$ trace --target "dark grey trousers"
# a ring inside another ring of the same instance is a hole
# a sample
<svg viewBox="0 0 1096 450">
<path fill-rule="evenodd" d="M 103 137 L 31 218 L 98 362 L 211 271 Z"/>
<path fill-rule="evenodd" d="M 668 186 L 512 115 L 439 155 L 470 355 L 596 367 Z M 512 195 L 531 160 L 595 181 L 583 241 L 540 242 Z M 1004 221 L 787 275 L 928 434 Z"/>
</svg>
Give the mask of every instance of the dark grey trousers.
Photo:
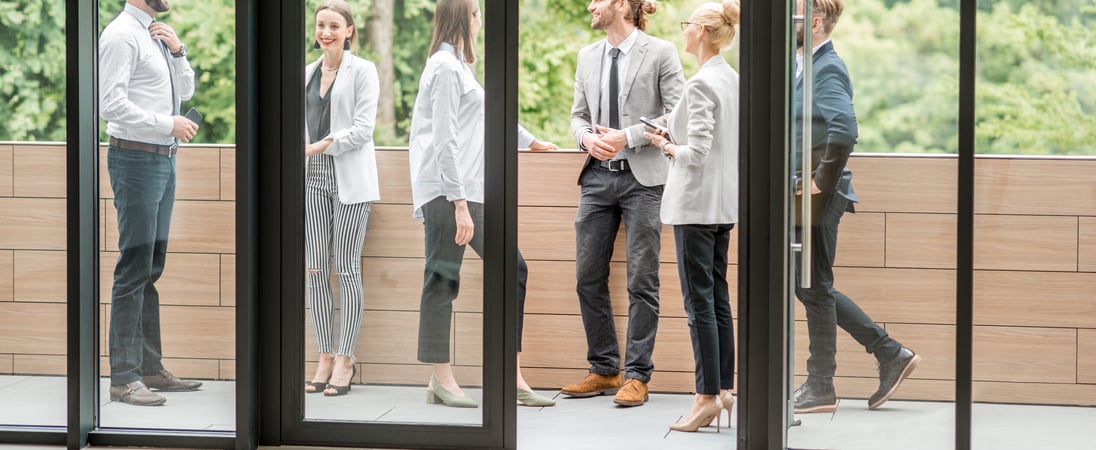
<svg viewBox="0 0 1096 450">
<path fill-rule="evenodd" d="M 576 286 L 588 347 L 587 357 L 591 372 L 604 375 L 619 374 L 621 357 L 612 310 L 608 281 L 613 247 L 620 224 L 624 222 L 627 241 L 627 287 L 629 298 L 626 344 L 625 377 L 648 382 L 654 367 L 651 358 L 658 325 L 659 303 L 659 258 L 661 239 L 660 205 L 663 186 L 643 187 L 628 170 L 612 172 L 597 165 L 586 168 L 580 178 L 581 191 L 580 206 L 575 220 L 576 240 Z"/>
</svg>

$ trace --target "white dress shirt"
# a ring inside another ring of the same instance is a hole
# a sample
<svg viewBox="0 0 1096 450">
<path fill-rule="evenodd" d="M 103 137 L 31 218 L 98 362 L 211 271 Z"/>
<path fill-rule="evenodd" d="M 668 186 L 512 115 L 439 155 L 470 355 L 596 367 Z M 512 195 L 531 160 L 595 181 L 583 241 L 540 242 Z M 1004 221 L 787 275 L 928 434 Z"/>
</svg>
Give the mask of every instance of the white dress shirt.
<svg viewBox="0 0 1096 450">
<path fill-rule="evenodd" d="M 598 124 L 609 128 L 610 121 L 608 116 L 610 109 L 609 101 L 610 81 L 610 76 L 612 64 L 611 50 L 613 46 L 606 42 L 605 49 L 602 60 L 601 83 L 601 92 L 607 94 L 601 96 L 600 110 L 605 116 L 598 119 Z M 623 106 L 622 97 L 623 97 L 625 77 L 630 59 L 631 51 L 637 39 L 639 29 L 635 28 L 616 48 L 621 52 L 617 58 L 618 86 L 618 106 Z M 624 152 L 620 152 L 612 160 L 627 159 Z M 636 146 L 628 135 L 628 147 L 632 148 Z M 621 108 L 618 108 L 619 116 Z M 618 117 L 618 123 L 622 123 Z"/>
<path fill-rule="evenodd" d="M 423 219 L 422 206 L 437 197 L 444 196 L 448 201 L 463 200 L 484 203 L 484 93 L 471 68 L 450 44 L 443 43 L 435 53 L 429 57 L 421 77 L 412 117 L 409 148 L 410 171 L 413 202 L 413 217 Z M 535 138 L 519 124 L 518 147 L 528 147 Z"/>
<path fill-rule="evenodd" d="M 107 133 L 112 137 L 154 144 L 169 145 L 175 142 L 171 134 L 174 126 L 173 112 L 178 113 L 179 101 L 191 99 L 195 90 L 194 73 L 186 57 L 165 57 L 160 42 L 152 38 L 148 29 L 153 21 L 152 16 L 127 3 L 123 12 L 105 28 L 100 37 L 99 48 L 99 105 L 101 118 L 107 121 Z M 172 78 L 173 74 L 175 98 L 172 98 Z"/>
<path fill-rule="evenodd" d="M 803 57 L 801 53 L 797 52 L 796 57 L 796 67 L 795 78 L 798 79 L 802 74 Z M 826 39 L 821 42 L 813 46 L 812 55 L 818 52 L 820 47 L 827 43 L 831 41 L 831 39 Z"/>
</svg>

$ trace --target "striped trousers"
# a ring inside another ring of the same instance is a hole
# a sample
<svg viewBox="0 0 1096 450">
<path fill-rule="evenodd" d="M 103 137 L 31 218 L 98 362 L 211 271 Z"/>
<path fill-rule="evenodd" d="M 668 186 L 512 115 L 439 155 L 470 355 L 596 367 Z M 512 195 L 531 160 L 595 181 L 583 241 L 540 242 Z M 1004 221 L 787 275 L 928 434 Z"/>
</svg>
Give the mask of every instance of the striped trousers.
<svg viewBox="0 0 1096 450">
<path fill-rule="evenodd" d="M 308 158 L 305 195 L 306 209 L 306 284 L 312 320 L 319 352 L 353 357 L 363 313 L 363 286 L 361 272 L 361 253 L 364 242 L 367 222 L 371 211 L 372 201 L 346 205 L 339 200 L 334 161 L 329 155 L 317 155 Z M 332 267 L 337 278 L 342 316 L 339 325 L 339 332 L 335 336 L 334 315 L 335 309 L 331 278 Z"/>
</svg>

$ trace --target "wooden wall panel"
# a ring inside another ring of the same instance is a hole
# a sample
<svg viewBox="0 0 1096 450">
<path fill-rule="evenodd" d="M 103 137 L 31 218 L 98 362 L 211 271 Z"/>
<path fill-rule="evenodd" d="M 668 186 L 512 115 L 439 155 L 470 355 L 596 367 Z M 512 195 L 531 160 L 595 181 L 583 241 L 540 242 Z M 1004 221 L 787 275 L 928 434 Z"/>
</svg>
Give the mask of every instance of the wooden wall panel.
<svg viewBox="0 0 1096 450">
<path fill-rule="evenodd" d="M 14 369 L 14 354 L 0 354 L 0 374 L 12 374 Z"/>
<path fill-rule="evenodd" d="M 1091 384 L 1096 385 L 1096 329 L 1078 329 L 1078 350 L 1077 352 L 1078 360 L 1077 383 Z"/>
<path fill-rule="evenodd" d="M 954 402 L 955 387 L 953 382 L 949 380 L 942 380 L 910 378 L 902 383 L 901 387 L 890 399 L 895 400 L 915 400 L 949 402 Z M 879 382 L 878 377 L 835 377 L 834 382 L 837 395 L 843 407 L 861 408 L 867 413 L 867 399 L 877 390 Z M 881 406 L 880 413 L 885 413 L 889 410 L 896 410 L 901 408 L 892 402 Z M 797 376 L 797 386 L 805 380 L 805 376 Z"/>
<path fill-rule="evenodd" d="M 35 251 L 22 250 L 14 252 L 15 276 L 14 291 L 16 300 L 22 302 L 65 302 L 67 298 L 67 260 L 65 251 Z"/>
<path fill-rule="evenodd" d="M 368 222 L 365 241 L 363 249 L 363 257 L 422 257 L 424 253 L 424 228 L 422 223 L 412 218 L 412 209 L 409 205 L 401 204 L 374 204 Z"/>
<path fill-rule="evenodd" d="M 835 287 L 850 297 L 877 322 L 888 322 L 942 324 L 954 323 L 955 311 L 955 274 L 953 270 L 916 269 L 854 268 L 836 268 L 835 273 Z M 805 320 L 802 303 L 796 301 L 795 308 L 797 319 Z"/>
<path fill-rule="evenodd" d="M 863 212 L 955 213 L 957 202 L 956 186 L 957 178 L 957 160 L 953 155 L 907 156 L 876 154 L 857 154 L 851 158 L 848 165 L 853 174 L 853 185 L 859 199 L 856 209 Z"/>
<path fill-rule="evenodd" d="M 586 337 L 580 316 L 556 315 L 526 314 L 524 324 L 522 362 L 524 367 L 555 368 L 588 369 L 589 365 L 586 359 Z M 615 324 L 618 341 L 623 345 L 627 322 L 626 318 L 616 317 Z M 621 354 L 625 354 L 622 345 Z"/>
<path fill-rule="evenodd" d="M 988 382 L 974 381 L 972 390 L 973 400 L 977 402 L 993 402 L 1031 404 L 1055 405 L 1096 406 L 1096 385 L 1088 384 L 1021 383 L 1003 382 Z"/>
<path fill-rule="evenodd" d="M 219 158 L 220 162 L 219 171 L 219 200 L 234 201 L 236 197 L 236 151 L 234 147 L 222 148 L 219 151 Z"/>
<path fill-rule="evenodd" d="M 419 311 L 424 272 L 424 261 L 420 258 L 376 258 L 363 258 L 362 272 L 365 300 L 364 308 L 368 311 Z M 476 258 L 475 253 L 469 249 L 462 264 L 460 292 L 454 303 L 454 309 L 458 311 L 481 311 L 483 291 L 482 262 Z"/>
<path fill-rule="evenodd" d="M 1096 217 L 1080 217 L 1078 227 L 1078 270 L 1088 272 L 1096 272 Z"/>
<path fill-rule="evenodd" d="M 418 364 L 417 357 L 418 329 L 419 318 L 417 312 L 395 311 L 367 311 L 363 318 L 363 323 L 356 352 L 357 360 L 365 363 L 408 364 Z M 313 338 L 308 340 L 313 343 Z"/>
<path fill-rule="evenodd" d="M 14 182 L 14 149 L 12 145 L 8 144 L 0 144 L 0 197 L 8 197 L 12 196 L 14 188 L 13 186 Z"/>
<path fill-rule="evenodd" d="M 219 200 L 221 196 L 221 183 L 220 176 L 222 171 L 220 149 L 216 147 L 206 147 L 188 147 L 180 150 L 176 157 L 176 200 Z"/>
<path fill-rule="evenodd" d="M 1079 327 L 1096 328 L 1096 299 L 1093 295 L 1093 289 L 1096 285 L 1096 273 L 1001 271 L 974 271 L 974 320 L 976 325 L 996 325 L 1054 327 Z"/>
<path fill-rule="evenodd" d="M 214 253 L 233 253 L 235 249 L 235 206 L 232 202 L 175 200 L 169 238 L 169 252 Z M 103 245 L 103 251 L 117 251 L 117 212 L 111 202 L 104 210 L 105 238 Z"/>
<path fill-rule="evenodd" d="M 66 250 L 66 199 L 24 198 L 0 198 L 0 249 L 53 250 Z"/>
<path fill-rule="evenodd" d="M 587 153 L 579 151 L 567 151 L 546 153 L 520 152 L 518 171 L 519 205 L 526 206 L 556 206 L 577 207 L 582 193 L 577 182 L 582 166 L 586 159 Z"/>
<path fill-rule="evenodd" d="M 693 351 L 687 318 L 672 318 L 660 317 L 654 349 L 652 353 L 652 361 L 658 370 L 693 373 L 695 366 Z"/>
<path fill-rule="evenodd" d="M 380 182 L 380 203 L 389 204 L 399 204 L 406 205 L 407 214 L 410 215 L 411 211 L 412 198 L 410 178 L 410 170 L 408 158 L 408 153 L 406 149 L 376 149 L 376 157 Z"/>
<path fill-rule="evenodd" d="M 15 354 L 13 360 L 13 372 L 16 374 L 41 375 L 59 375 L 63 376 L 66 372 L 66 358 L 64 354 Z"/>
<path fill-rule="evenodd" d="M 161 332 L 163 343 L 164 358 L 198 358 L 231 359 L 235 356 L 235 310 L 231 308 L 184 306 L 161 306 Z"/>
<path fill-rule="evenodd" d="M 66 353 L 66 304 L 58 303 L 2 302 L 0 306 L 0 340 L 0 353 L 55 355 L 62 355 Z"/>
<path fill-rule="evenodd" d="M 219 255 L 220 265 L 220 278 L 219 293 L 221 306 L 234 307 L 236 304 L 235 300 L 236 292 L 236 256 L 223 254 Z"/>
<path fill-rule="evenodd" d="M 576 248 L 574 222 L 578 207 L 543 207 L 529 206 L 519 208 L 518 240 L 520 248 L 527 259 L 575 261 Z M 664 225 L 662 229 L 660 258 L 660 262 L 675 262 L 676 254 L 672 226 Z M 622 223 L 615 240 L 612 261 L 622 262 L 627 260 L 626 235 L 625 228 Z M 729 255 L 737 255 L 737 230 L 731 233 L 732 243 L 729 247 Z"/>
<path fill-rule="evenodd" d="M 14 293 L 14 252 L 10 250 L 0 250 L 0 302 L 15 300 Z"/>
<path fill-rule="evenodd" d="M 1078 226 L 1077 217 L 976 215 L 975 220 L 974 251 L 974 268 L 984 270 L 1070 271 L 1077 271 Z"/>
<path fill-rule="evenodd" d="M 887 213 L 886 258 L 886 267 L 903 268 L 931 268 L 954 269 L 956 265 L 956 248 L 957 244 L 956 231 L 957 220 L 955 214 L 921 214 Z"/>
<path fill-rule="evenodd" d="M 156 284 L 160 297 L 161 305 L 208 306 L 220 306 L 220 255 L 204 253 L 168 253 L 166 261 L 166 266 L 162 277 Z M 110 303 L 113 284 L 113 274 L 119 254 L 115 252 L 101 252 L 100 257 L 100 302 Z"/>
<path fill-rule="evenodd" d="M 526 313 L 562 314 L 580 314 L 578 299 L 576 291 L 574 261 L 529 261 L 530 272 L 526 308 Z M 660 317 L 685 317 L 678 275 L 676 265 L 662 263 L 660 267 Z M 609 286 L 614 315 L 626 317 L 628 313 L 627 272 L 626 263 L 611 263 L 610 268 Z M 729 266 L 728 289 L 733 295 L 737 290 L 735 266 Z"/>
<path fill-rule="evenodd" d="M 858 213 L 854 214 L 845 214 L 841 220 L 837 253 L 835 261 L 835 266 L 868 266 L 879 267 L 884 266 L 887 234 L 887 215 L 879 213 Z M 729 253 L 729 259 L 737 259 L 737 253 Z"/>
<path fill-rule="evenodd" d="M 1092 200 L 1096 194 L 1096 187 L 1092 175 L 1096 170 L 1096 158 L 1044 159 L 1013 156 L 1009 157 L 981 157 L 977 160 L 975 170 L 975 214 L 1068 215 L 1096 216 L 1096 204 Z"/>
<path fill-rule="evenodd" d="M 1077 352 L 1077 338 L 1075 330 L 1047 328 L 1028 328 L 975 326 L 973 344 L 973 379 L 980 381 L 999 381 L 1033 383 L 1076 383 Z"/>
<path fill-rule="evenodd" d="M 13 197 L 37 197 L 66 198 L 65 146 L 17 145 L 14 148 Z"/>
<path fill-rule="evenodd" d="M 835 376 L 840 377 L 877 377 L 875 358 L 871 355 L 866 353 L 864 347 L 860 345 L 847 333 L 838 328 L 837 335 L 837 346 L 836 357 L 837 365 Z M 795 358 L 795 365 L 794 370 L 796 375 L 807 375 L 807 359 L 809 355 L 809 337 L 807 324 L 805 320 L 797 320 L 795 324 L 795 340 L 794 344 Z"/>
</svg>

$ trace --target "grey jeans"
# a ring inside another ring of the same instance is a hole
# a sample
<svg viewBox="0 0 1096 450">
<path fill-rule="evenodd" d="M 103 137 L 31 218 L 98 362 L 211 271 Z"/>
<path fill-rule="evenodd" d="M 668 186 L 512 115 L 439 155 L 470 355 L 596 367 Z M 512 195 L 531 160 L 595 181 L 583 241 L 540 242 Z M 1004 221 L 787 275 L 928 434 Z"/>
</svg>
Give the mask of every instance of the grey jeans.
<svg viewBox="0 0 1096 450">
<path fill-rule="evenodd" d="M 651 358 L 658 326 L 659 304 L 659 257 L 661 242 L 660 206 L 663 186 L 642 186 L 629 171 L 610 171 L 596 164 L 585 169 L 580 178 L 581 194 L 579 209 L 575 220 L 576 240 L 576 286 L 588 347 L 587 357 L 591 372 L 604 375 L 617 375 L 620 370 L 620 351 L 612 310 L 608 282 L 614 242 L 622 219 L 625 226 L 627 245 L 627 287 L 629 298 L 626 344 L 625 377 L 648 382 L 654 367 Z"/>
</svg>

